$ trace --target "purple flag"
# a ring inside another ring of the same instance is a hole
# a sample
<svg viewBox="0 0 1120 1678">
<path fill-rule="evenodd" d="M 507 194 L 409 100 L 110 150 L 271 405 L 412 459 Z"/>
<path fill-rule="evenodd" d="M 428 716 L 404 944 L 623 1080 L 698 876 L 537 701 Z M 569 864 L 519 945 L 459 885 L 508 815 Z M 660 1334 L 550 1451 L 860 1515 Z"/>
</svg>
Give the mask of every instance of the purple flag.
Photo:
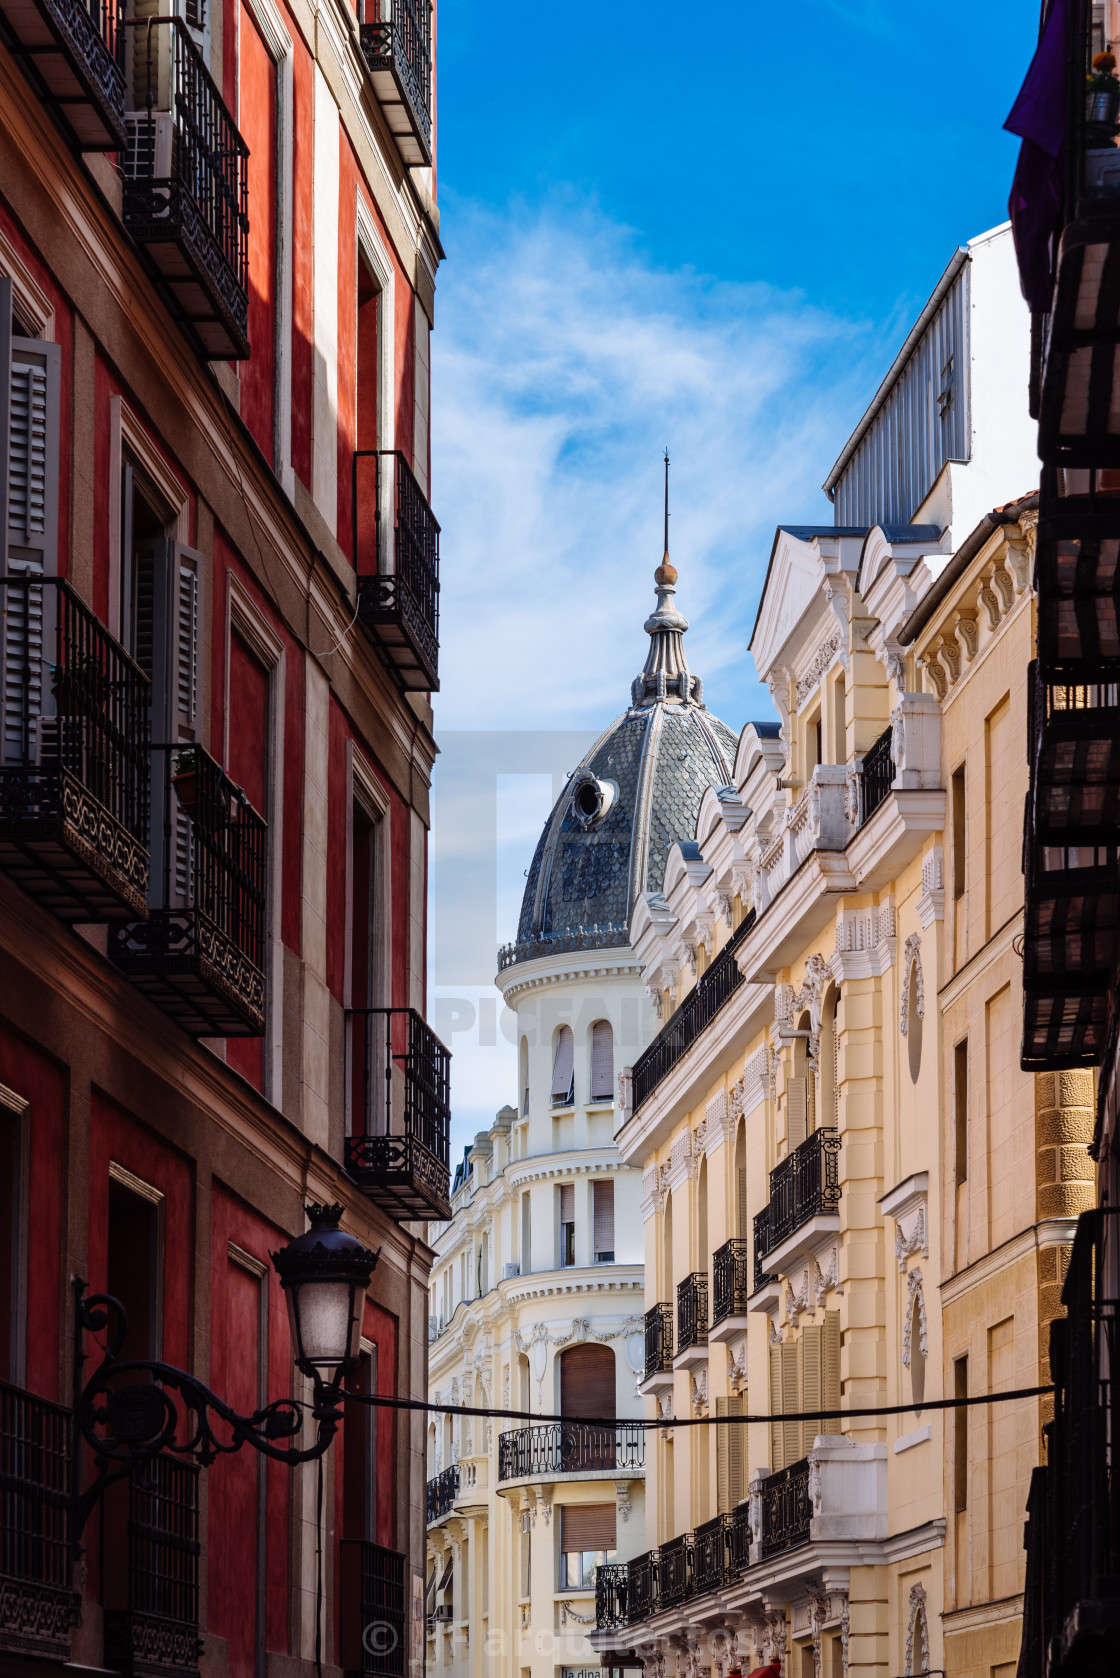
<svg viewBox="0 0 1120 1678">
<path fill-rule="evenodd" d="M 1009 210 L 1023 295 L 1033 312 L 1046 312 L 1050 305 L 1053 282 L 1055 236 L 1062 219 L 1062 158 L 1068 121 L 1066 60 L 1069 0 L 1053 0 L 1026 76 L 1004 128 L 1023 139 L 1009 199 Z"/>
</svg>

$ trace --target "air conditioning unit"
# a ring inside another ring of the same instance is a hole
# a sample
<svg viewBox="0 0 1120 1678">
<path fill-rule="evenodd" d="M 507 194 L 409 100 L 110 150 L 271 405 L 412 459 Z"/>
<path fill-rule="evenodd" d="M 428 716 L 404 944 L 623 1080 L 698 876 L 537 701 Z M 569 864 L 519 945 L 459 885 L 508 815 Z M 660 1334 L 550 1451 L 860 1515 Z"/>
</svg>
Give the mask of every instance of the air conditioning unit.
<svg viewBox="0 0 1120 1678">
<path fill-rule="evenodd" d="M 124 162 L 124 174 L 127 181 L 168 180 L 173 174 L 175 131 L 174 117 L 169 113 L 153 110 L 150 114 L 146 111 L 126 112 L 125 117 L 128 144 Z M 157 207 L 152 210 L 153 216 L 160 213 Z"/>
<path fill-rule="evenodd" d="M 520 1267 L 518 1263 L 504 1263 L 502 1270 L 502 1279 L 505 1280 L 518 1277 L 520 1274 Z"/>
<path fill-rule="evenodd" d="M 432 1617 L 434 1621 L 448 1623 L 453 1620 L 453 1603 L 445 1602 L 436 1606 Z"/>
</svg>

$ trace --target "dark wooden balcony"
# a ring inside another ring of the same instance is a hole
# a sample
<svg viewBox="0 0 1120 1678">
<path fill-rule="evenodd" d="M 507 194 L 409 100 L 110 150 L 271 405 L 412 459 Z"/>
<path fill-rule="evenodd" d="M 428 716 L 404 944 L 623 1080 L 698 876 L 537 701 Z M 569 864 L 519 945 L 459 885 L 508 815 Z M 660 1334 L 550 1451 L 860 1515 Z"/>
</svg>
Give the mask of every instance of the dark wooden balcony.
<svg viewBox="0 0 1120 1678">
<path fill-rule="evenodd" d="M 350 1116 L 355 1131 L 346 1138 L 345 1163 L 348 1172 L 370 1200 L 398 1219 L 448 1219 L 451 1215 L 449 1195 L 450 1053 L 414 1009 L 376 1008 L 348 1012 L 352 1087 L 361 1093 Z"/>
<path fill-rule="evenodd" d="M 0 579 L 4 697 L 4 733 L 0 745 L 0 865 L 24 890 L 64 921 L 88 923 L 145 916 L 149 879 L 148 824 L 148 761 L 150 686 L 148 679 L 65 581 L 27 574 Z"/>
<path fill-rule="evenodd" d="M 51 106 L 79 151 L 113 151 L 125 148 L 125 78 L 123 68 L 123 5 L 115 0 L 0 0 L 2 26 L 43 101 Z"/>
<path fill-rule="evenodd" d="M 677 1343 L 676 1352 L 678 1356 L 690 1348 L 706 1346 L 708 1337 L 708 1277 L 706 1272 L 695 1272 L 682 1280 L 677 1286 Z"/>
<path fill-rule="evenodd" d="M 340 1543 L 340 1621 L 339 1628 L 341 1663 L 347 1678 L 404 1678 L 407 1665 L 407 1556 L 369 1541 L 343 1539 Z"/>
<path fill-rule="evenodd" d="M 606 1427 L 578 1421 L 567 1421 L 506 1431 L 499 1436 L 498 1481 L 605 1472 L 635 1472 L 645 1467 L 645 1433 L 642 1427 L 631 1422 Z"/>
<path fill-rule="evenodd" d="M 196 1673 L 203 1645 L 199 1635 L 199 1467 L 193 1463 L 163 1454 L 135 1469 L 130 1478 L 110 1487 L 105 1498 L 104 1537 L 104 1656 L 106 1667 L 129 1678 L 187 1678 Z"/>
<path fill-rule="evenodd" d="M 661 1609 L 673 1607 L 687 1601 L 693 1593 L 694 1581 L 694 1542 L 692 1533 L 686 1533 L 658 1546 L 659 1604 Z"/>
<path fill-rule="evenodd" d="M 805 1458 L 769 1476 L 761 1482 L 761 1555 L 764 1560 L 809 1542 L 812 1506 L 809 1496 L 809 1461 Z"/>
<path fill-rule="evenodd" d="M 1081 1215 L 1061 1298 L 1067 1313 L 1050 1324 L 1050 1372 L 1056 1388 L 1053 1419 L 1044 1426 L 1047 1461 L 1032 1472 L 1025 1538 L 1026 1566 L 1019 1678 L 1102 1678 L 1116 1670 L 1116 1651 L 1120 1643 L 1120 1484 L 1115 1467 L 1120 1430 L 1120 1400 L 1114 1373 L 1118 1354 L 1117 1239 L 1120 1234 L 1120 1208 L 1106 1207 Z"/>
<path fill-rule="evenodd" d="M 266 895 L 267 825 L 210 755 L 197 745 L 160 745 L 152 749 L 152 829 L 153 889 L 148 919 L 113 929 L 108 955 L 131 982 L 192 1036 L 261 1036 L 265 1020 L 264 946 Z"/>
<path fill-rule="evenodd" d="M 70 1628 L 77 1623 L 80 1599 L 73 1587 L 70 1522 L 73 1464 L 71 1416 L 66 1408 L 0 1381 L 0 1652 L 16 1660 L 37 1657 L 65 1663 L 70 1656 Z"/>
<path fill-rule="evenodd" d="M 822 1127 L 812 1133 L 770 1173 L 770 1198 L 762 1224 L 756 1217 L 755 1228 L 767 1245 L 760 1250 L 756 1247 L 757 1257 L 763 1261 L 792 1234 L 816 1215 L 836 1213 L 840 1198 L 838 1159 L 841 1145 L 836 1130 L 830 1127 Z"/>
<path fill-rule="evenodd" d="M 756 912 L 752 909 L 682 1002 L 634 1064 L 632 1082 L 634 1111 L 640 1108 L 680 1061 L 742 983 L 742 975 L 735 961 L 735 950 L 754 924 Z"/>
<path fill-rule="evenodd" d="M 401 451 L 356 451 L 352 471 L 353 551 L 358 587 L 358 618 L 404 691 L 438 691 L 439 605 L 439 547 L 440 527 Z"/>
<path fill-rule="evenodd" d="M 450 1512 L 458 1495 L 460 1486 L 460 1471 L 458 1465 L 453 1465 L 427 1481 L 426 1491 L 427 1520 L 429 1524 L 441 1518 Z"/>
<path fill-rule="evenodd" d="M 123 220 L 172 308 L 206 359 L 241 359 L 248 357 L 248 249 L 247 148 L 184 23 L 172 17 L 126 23 L 129 81 L 127 149 L 123 161 Z"/>
<path fill-rule="evenodd" d="M 432 77 L 431 8 L 427 0 L 365 0 L 363 21 L 360 25 L 360 41 L 373 89 L 405 163 L 408 167 L 432 163 L 431 134 Z"/>
<path fill-rule="evenodd" d="M 673 1359 L 673 1311 L 669 1302 L 660 1302 L 647 1310 L 644 1318 L 645 1354 L 644 1379 L 648 1380 L 653 1375 L 672 1371 Z"/>
<path fill-rule="evenodd" d="M 713 1256 L 713 1291 L 714 1297 L 712 1323 L 713 1328 L 730 1317 L 745 1315 L 748 1309 L 748 1302 L 752 1287 L 750 1274 L 751 1258 L 751 1242 L 744 1238 L 732 1238 L 717 1250 Z"/>
</svg>

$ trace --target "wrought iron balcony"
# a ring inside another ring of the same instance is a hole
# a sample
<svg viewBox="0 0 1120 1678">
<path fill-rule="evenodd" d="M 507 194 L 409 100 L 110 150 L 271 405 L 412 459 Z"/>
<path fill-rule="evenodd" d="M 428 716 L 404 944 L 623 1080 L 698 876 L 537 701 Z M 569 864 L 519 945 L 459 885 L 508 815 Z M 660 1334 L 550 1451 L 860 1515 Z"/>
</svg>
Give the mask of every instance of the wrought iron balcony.
<svg viewBox="0 0 1120 1678">
<path fill-rule="evenodd" d="M 895 778 L 895 766 L 892 754 L 894 728 L 890 724 L 863 756 L 860 780 L 860 810 L 861 822 L 866 822 L 878 807 L 883 803 L 891 789 Z"/>
<path fill-rule="evenodd" d="M 763 1559 L 786 1552 L 809 1541 L 812 1510 L 808 1487 L 810 1467 L 809 1460 L 805 1458 L 765 1478 L 760 1484 L 761 1520 L 761 1554 Z"/>
<path fill-rule="evenodd" d="M 428 1480 L 426 1489 L 427 1519 L 428 1524 L 440 1519 L 451 1511 L 460 1488 L 460 1470 L 458 1465 L 452 1465 L 433 1478 Z"/>
<path fill-rule="evenodd" d="M 1033 1471 L 1028 1508 L 1021 1678 L 1073 1678 L 1112 1671 L 1120 1635 L 1120 1599 L 1114 1587 L 1120 1572 L 1120 1484 L 1116 1471 L 1117 1441 L 1120 1437 L 1120 1390 L 1113 1376 L 1119 1348 L 1120 1302 L 1116 1282 L 1120 1208 L 1106 1207 L 1087 1212 L 1080 1217 L 1062 1295 L 1067 1314 L 1050 1325 L 1050 1370 L 1056 1387 L 1054 1417 L 1046 1426 L 1047 1463 Z"/>
<path fill-rule="evenodd" d="M 16 50 L 40 97 L 52 107 L 80 151 L 112 151 L 123 149 L 125 142 L 125 80 L 123 68 L 123 5 L 115 0 L 0 0 L 0 12 Z"/>
<path fill-rule="evenodd" d="M 707 1345 L 708 1331 L 708 1277 L 706 1272 L 694 1272 L 680 1282 L 677 1289 L 677 1355 L 693 1347 L 701 1347 Z"/>
<path fill-rule="evenodd" d="M 625 1628 L 629 1622 L 628 1617 L 628 1564 L 608 1563 L 597 1566 L 595 1577 L 595 1596 L 596 1630 L 601 1632 Z"/>
<path fill-rule="evenodd" d="M 567 1421 L 506 1431 L 499 1436 L 498 1465 L 498 1482 L 529 1478 L 550 1478 L 559 1474 L 576 1475 L 601 1472 L 627 1473 L 643 1470 L 645 1460 L 645 1430 L 637 1424 L 620 1423 L 614 1427 L 603 1427 L 579 1421 Z"/>
<path fill-rule="evenodd" d="M 407 1664 L 407 1556 L 368 1540 L 340 1540 L 340 1611 L 339 1630 L 341 1662 L 346 1678 L 404 1678 Z"/>
<path fill-rule="evenodd" d="M 15 1657 L 39 1656 L 65 1662 L 70 1658 L 70 1627 L 77 1623 L 80 1599 L 72 1584 L 72 1559 L 69 1509 L 73 1490 L 73 1448 L 70 1410 L 7 1383 L 0 1381 L 0 1598 L 4 1606 L 0 1621 L 0 1651 Z"/>
<path fill-rule="evenodd" d="M 694 1590 L 696 1595 L 721 1588 L 732 1581 L 733 1573 L 732 1536 L 732 1514 L 722 1513 L 695 1529 L 693 1537 L 693 1564 Z"/>
<path fill-rule="evenodd" d="M 148 762 L 150 682 L 65 581 L 29 574 L 0 578 L 5 713 L 0 752 L 0 865 L 20 886 L 61 919 L 70 922 L 98 922 L 146 915 L 149 877 L 148 828 Z"/>
<path fill-rule="evenodd" d="M 646 1311 L 644 1321 L 645 1343 L 645 1357 L 644 1380 L 658 1373 L 671 1372 L 673 1356 L 673 1316 L 671 1304 L 662 1301 Z"/>
<path fill-rule="evenodd" d="M 440 527 L 401 451 L 356 451 L 353 457 L 352 481 L 353 553 L 358 585 L 358 617 L 405 691 L 438 691 L 439 575 L 439 545 Z"/>
<path fill-rule="evenodd" d="M 732 1238 L 716 1251 L 712 1260 L 714 1304 L 712 1323 L 713 1327 L 730 1317 L 745 1315 L 752 1286 L 750 1277 L 751 1245 L 746 1238 Z"/>
<path fill-rule="evenodd" d="M 731 1518 L 731 1531 L 730 1542 L 732 1571 L 737 1575 L 742 1573 L 750 1564 L 750 1550 L 752 1539 L 749 1502 L 744 1500 L 736 1505 Z"/>
<path fill-rule="evenodd" d="M 687 1600 L 693 1593 L 693 1534 L 685 1533 L 659 1546 L 658 1555 L 659 1596 L 661 1609 L 673 1607 Z"/>
<path fill-rule="evenodd" d="M 152 749 L 152 893 L 148 919 L 115 929 L 109 943 L 109 957 L 128 978 L 191 1036 L 261 1036 L 265 1022 L 264 936 L 266 904 L 267 824 L 209 754 L 197 745 L 158 745 Z"/>
<path fill-rule="evenodd" d="M 431 83 L 432 79 L 431 8 L 427 0 L 365 0 L 365 19 L 360 26 L 360 43 L 377 99 L 406 166 L 431 164 Z"/>
<path fill-rule="evenodd" d="M 794 1232 L 817 1214 L 834 1214 L 839 1206 L 840 1194 L 838 1159 L 841 1145 L 836 1129 L 823 1127 L 812 1133 L 770 1173 L 770 1196 L 764 1228 L 767 1245 L 763 1253 L 763 1258 L 776 1249 Z"/>
<path fill-rule="evenodd" d="M 696 984 L 647 1048 L 638 1058 L 633 1067 L 633 1104 L 635 1111 L 645 1102 L 679 1062 L 744 981 L 735 960 L 735 950 L 749 932 L 756 916 L 752 909 Z"/>
<path fill-rule="evenodd" d="M 344 1167 L 370 1200 L 399 1219 L 449 1219 L 452 1213 L 449 1199 L 450 1053 L 414 1009 L 375 1008 L 348 1011 L 352 1084 L 363 1092 L 362 1109 L 351 1113 L 356 1132 L 346 1138 Z"/>
<path fill-rule="evenodd" d="M 130 108 L 126 111 L 127 145 L 123 162 L 123 220 L 174 311 L 207 359 L 245 359 L 248 355 L 248 149 L 183 21 L 166 16 L 126 23 Z"/>
<path fill-rule="evenodd" d="M 196 1672 L 203 1645 L 199 1635 L 199 1466 L 169 1455 L 161 1455 L 133 1470 L 131 1477 L 109 1488 L 105 1501 L 103 1590 L 105 1663 L 109 1668 L 130 1675 L 153 1671 L 189 1675 Z"/>
<path fill-rule="evenodd" d="M 768 1204 L 753 1219 L 753 1288 L 757 1290 L 779 1279 L 766 1269 L 765 1256 L 776 1243 L 770 1237 L 770 1208 Z"/>
<path fill-rule="evenodd" d="M 660 1607 L 660 1585 L 659 1552 L 655 1547 L 633 1559 L 629 1565 L 629 1623 L 633 1624 L 658 1612 Z"/>
</svg>

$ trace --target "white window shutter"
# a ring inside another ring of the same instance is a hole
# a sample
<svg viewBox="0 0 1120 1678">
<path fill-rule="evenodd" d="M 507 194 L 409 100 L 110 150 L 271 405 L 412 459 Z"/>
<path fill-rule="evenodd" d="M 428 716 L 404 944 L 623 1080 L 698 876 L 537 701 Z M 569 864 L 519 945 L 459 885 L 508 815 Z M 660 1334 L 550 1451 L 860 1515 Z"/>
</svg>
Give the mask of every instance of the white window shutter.
<svg viewBox="0 0 1120 1678">
<path fill-rule="evenodd" d="M 551 1097 L 553 1104 L 559 1105 L 568 1104 L 574 1097 L 574 1038 L 570 1027 L 562 1026 L 558 1034 L 554 1064 Z"/>
<path fill-rule="evenodd" d="M 592 1029 L 591 1052 L 591 1085 L 590 1096 L 592 1100 L 611 1100 L 613 1096 L 613 1032 L 610 1022 L 601 1020 L 594 1023 Z"/>
<path fill-rule="evenodd" d="M 807 1133 L 807 1085 L 805 1077 L 792 1077 L 786 1080 L 786 1088 L 787 1152 L 791 1153 L 805 1141 Z"/>
<path fill-rule="evenodd" d="M 598 1260 L 609 1254 L 613 1260 L 615 1245 L 614 1193 L 614 1180 L 598 1180 L 593 1183 L 593 1220 L 594 1258 Z"/>
<path fill-rule="evenodd" d="M 8 335 L 8 395 L 4 443 L 4 522 L 5 568 L 10 574 L 34 570 L 46 575 L 58 574 L 59 428 L 61 378 L 61 350 L 59 345 Z"/>
</svg>

